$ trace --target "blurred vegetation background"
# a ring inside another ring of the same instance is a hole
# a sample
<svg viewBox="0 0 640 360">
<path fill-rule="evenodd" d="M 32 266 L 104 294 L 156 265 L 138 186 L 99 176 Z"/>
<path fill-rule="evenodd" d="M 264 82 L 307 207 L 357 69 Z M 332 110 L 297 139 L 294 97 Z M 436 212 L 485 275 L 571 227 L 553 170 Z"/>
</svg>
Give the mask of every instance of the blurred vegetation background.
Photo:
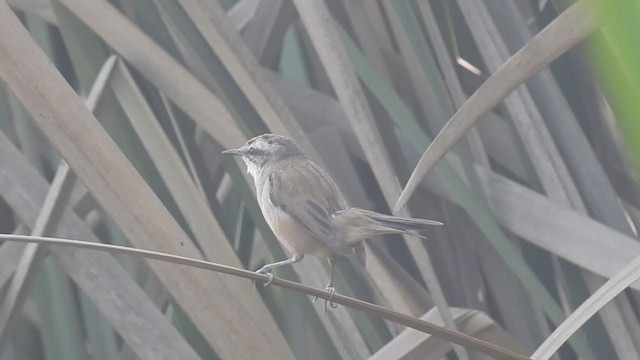
<svg viewBox="0 0 640 360">
<path fill-rule="evenodd" d="M 253 185 L 238 162 L 219 153 L 265 131 L 292 137 L 332 175 L 352 205 L 389 214 L 423 152 L 457 110 L 510 58 L 550 24 L 559 24 L 530 55 L 544 67 L 489 111 L 469 110 L 479 120 L 420 183 L 404 212 L 414 217 L 442 220 L 446 226 L 433 229 L 426 240 L 390 236 L 369 241 L 367 272 L 361 272 L 346 261 L 339 263 L 336 291 L 457 330 L 528 356 L 571 314 L 609 279 L 640 255 L 636 229 L 640 222 L 640 199 L 637 194 L 640 126 L 637 95 L 640 88 L 639 1 L 592 0 L 575 18 L 559 15 L 584 4 L 561 0 L 11 0 L 0 0 L 0 233 L 54 236 L 157 250 L 253 270 L 287 255 L 269 230 L 255 202 Z M 0 247 L 0 359 L 412 359 L 486 359 L 484 355 L 342 306 L 323 316 L 322 307 L 307 296 L 273 287 L 256 287 L 247 280 L 182 267 L 81 250 L 4 242 Z M 634 283 L 588 321 L 555 355 L 555 359 L 640 359 L 640 284 Z M 328 268 L 326 262 L 309 256 L 295 266 L 278 269 L 276 276 L 324 289 Z M 521 68 L 514 67 L 496 82 L 513 89 Z M 561 44 L 569 32 L 582 26 L 585 32 L 576 46 Z M 38 47 L 62 77 L 46 65 Z"/>
</svg>

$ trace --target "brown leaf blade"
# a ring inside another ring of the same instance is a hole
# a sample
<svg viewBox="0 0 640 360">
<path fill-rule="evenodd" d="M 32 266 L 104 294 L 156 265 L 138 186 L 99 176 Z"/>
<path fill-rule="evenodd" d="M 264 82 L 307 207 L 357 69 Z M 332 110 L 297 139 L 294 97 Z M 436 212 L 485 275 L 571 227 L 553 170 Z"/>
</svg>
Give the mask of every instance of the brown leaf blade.
<svg viewBox="0 0 640 360">
<path fill-rule="evenodd" d="M 190 240 L 93 116 L 80 101 L 74 92 L 58 72 L 54 70 L 43 53 L 32 40 L 6 3 L 1 3 L 0 8 L 0 77 L 29 112 L 33 120 L 59 151 L 76 174 L 133 245 L 140 247 L 151 248 L 198 258 L 202 256 Z M 292 358 L 292 354 L 283 337 L 273 337 L 270 329 L 260 329 L 250 309 L 243 308 L 229 293 L 218 276 L 205 276 L 201 273 L 160 264 L 150 264 L 153 270 L 207 341 L 214 346 L 218 355 L 224 359 Z"/>
<path fill-rule="evenodd" d="M 387 309 L 377 305 L 327 291 L 308 287 L 294 282 L 278 278 L 271 278 L 267 275 L 197 259 L 154 251 L 114 245 L 67 239 L 7 234 L 0 234 L 0 240 L 65 246 L 139 256 L 143 258 L 157 260 L 174 264 L 179 264 L 194 268 L 204 269 L 262 282 L 270 282 L 270 284 L 325 299 L 359 310 L 371 313 L 412 328 L 470 348 L 501 360 L 531 360 L 524 356 L 478 339 L 434 324 L 419 318 L 416 318 Z"/>
<path fill-rule="evenodd" d="M 505 97 L 529 77 L 554 60 L 570 48 L 597 29 L 599 25 L 592 10 L 583 0 L 567 9 L 525 46 L 512 57 L 499 69 L 471 96 L 448 122 L 424 153 L 410 177 L 394 207 L 394 214 L 404 207 L 422 179 L 460 138 L 475 124 L 480 117 L 495 106 Z"/>
</svg>

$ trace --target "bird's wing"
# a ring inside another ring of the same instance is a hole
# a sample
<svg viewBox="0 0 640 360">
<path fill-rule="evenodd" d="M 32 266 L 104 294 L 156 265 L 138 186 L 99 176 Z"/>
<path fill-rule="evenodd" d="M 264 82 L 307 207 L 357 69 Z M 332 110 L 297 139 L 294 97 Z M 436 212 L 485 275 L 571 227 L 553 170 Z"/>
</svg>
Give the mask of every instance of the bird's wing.
<svg viewBox="0 0 640 360">
<path fill-rule="evenodd" d="M 341 237 L 332 221 L 332 214 L 336 211 L 344 209 L 347 204 L 335 184 L 326 172 L 317 165 L 309 160 L 300 159 L 292 163 L 285 163 L 275 169 L 268 175 L 270 198 L 272 204 L 288 214 L 292 218 L 315 240 L 320 242 L 338 254 L 349 255 L 350 250 L 347 244 Z"/>
</svg>

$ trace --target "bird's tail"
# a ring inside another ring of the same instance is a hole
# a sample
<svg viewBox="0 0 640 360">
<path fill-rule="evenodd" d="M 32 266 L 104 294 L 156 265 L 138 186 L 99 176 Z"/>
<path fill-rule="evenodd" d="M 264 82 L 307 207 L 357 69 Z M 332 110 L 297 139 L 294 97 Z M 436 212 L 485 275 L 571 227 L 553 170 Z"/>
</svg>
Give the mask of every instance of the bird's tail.
<svg viewBox="0 0 640 360">
<path fill-rule="evenodd" d="M 419 232 L 427 230 L 431 226 L 444 225 L 440 222 L 432 220 L 409 218 L 392 216 L 357 208 L 351 208 L 336 213 L 334 218 L 337 222 L 337 228 L 341 231 L 349 232 L 342 236 L 351 243 L 357 242 L 376 235 L 395 234 L 406 234 L 423 237 Z"/>
<path fill-rule="evenodd" d="M 400 217 L 382 214 L 371 211 L 359 209 L 362 213 L 383 227 L 382 231 L 388 231 L 388 233 L 407 233 L 420 236 L 419 232 L 427 230 L 431 226 L 436 226 L 443 225 L 443 223 L 433 220 L 410 218 Z"/>
</svg>

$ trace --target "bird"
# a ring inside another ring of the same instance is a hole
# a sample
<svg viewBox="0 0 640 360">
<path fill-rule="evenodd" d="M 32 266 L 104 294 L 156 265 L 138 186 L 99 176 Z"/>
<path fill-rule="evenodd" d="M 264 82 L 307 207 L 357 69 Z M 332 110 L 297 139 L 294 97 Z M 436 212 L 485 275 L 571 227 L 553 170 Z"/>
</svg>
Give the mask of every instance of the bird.
<svg viewBox="0 0 640 360">
<path fill-rule="evenodd" d="M 221 153 L 240 156 L 246 166 L 248 174 L 253 178 L 256 190 L 257 202 L 268 225 L 278 240 L 291 255 L 288 259 L 264 265 L 256 272 L 268 275 L 267 286 L 273 279 L 272 270 L 278 267 L 299 262 L 308 254 L 327 258 L 330 266 L 329 282 L 324 289 L 334 295 L 333 279 L 334 267 L 338 257 L 348 257 L 364 269 L 366 265 L 366 255 L 363 241 L 373 236 L 389 234 L 405 234 L 423 237 L 419 232 L 431 226 L 444 224 L 438 221 L 392 216 L 349 206 L 344 196 L 329 174 L 320 166 L 307 157 L 295 141 L 284 136 L 268 133 L 251 138 L 241 148 L 225 150 Z"/>
</svg>

